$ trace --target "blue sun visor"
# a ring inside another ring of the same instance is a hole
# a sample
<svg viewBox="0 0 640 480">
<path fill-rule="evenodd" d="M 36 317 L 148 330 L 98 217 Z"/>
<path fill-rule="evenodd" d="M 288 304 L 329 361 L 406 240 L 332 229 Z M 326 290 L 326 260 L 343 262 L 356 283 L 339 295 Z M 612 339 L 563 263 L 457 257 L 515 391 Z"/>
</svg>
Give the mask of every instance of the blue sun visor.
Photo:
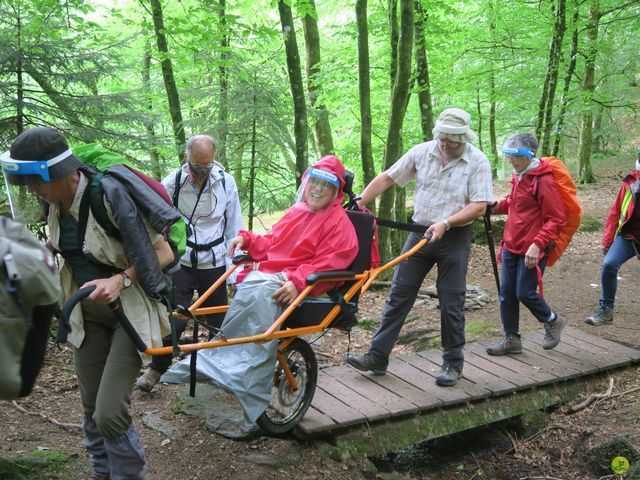
<svg viewBox="0 0 640 480">
<path fill-rule="evenodd" d="M 50 181 L 49 167 L 54 165 L 67 158 L 72 154 L 71 150 L 66 150 L 66 151 L 49 160 L 21 160 L 12 158 L 9 151 L 4 152 L 0 157 L 0 163 L 4 172 L 11 175 L 37 175 L 41 177 L 43 181 L 48 182 Z"/>
<path fill-rule="evenodd" d="M 533 157 L 533 150 L 532 150 L 528 148 L 503 148 L 501 152 L 505 155 L 511 155 L 526 156 L 530 159 L 534 158 Z"/>
<path fill-rule="evenodd" d="M 331 184 L 336 187 L 340 187 L 340 181 L 338 177 L 334 174 L 330 172 L 323 170 L 315 168 L 310 168 L 307 172 L 308 177 L 320 179 Z"/>
</svg>

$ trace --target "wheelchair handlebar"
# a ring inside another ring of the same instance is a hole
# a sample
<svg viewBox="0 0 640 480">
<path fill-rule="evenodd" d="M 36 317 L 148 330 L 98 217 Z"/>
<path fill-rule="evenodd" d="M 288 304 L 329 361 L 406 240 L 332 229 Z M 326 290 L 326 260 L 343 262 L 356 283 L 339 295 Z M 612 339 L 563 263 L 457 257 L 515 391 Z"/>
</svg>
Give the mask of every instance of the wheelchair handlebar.
<svg viewBox="0 0 640 480">
<path fill-rule="evenodd" d="M 61 309 L 61 318 L 59 322 L 56 340 L 59 343 L 66 343 L 69 332 L 69 321 L 71 313 L 77 304 L 86 298 L 95 290 L 95 286 L 85 287 L 80 289 L 70 296 Z M 131 339 L 138 350 L 141 352 L 147 351 L 147 346 L 141 338 L 124 313 L 120 300 L 109 304 L 110 308 L 120 323 L 127 334 Z"/>
</svg>

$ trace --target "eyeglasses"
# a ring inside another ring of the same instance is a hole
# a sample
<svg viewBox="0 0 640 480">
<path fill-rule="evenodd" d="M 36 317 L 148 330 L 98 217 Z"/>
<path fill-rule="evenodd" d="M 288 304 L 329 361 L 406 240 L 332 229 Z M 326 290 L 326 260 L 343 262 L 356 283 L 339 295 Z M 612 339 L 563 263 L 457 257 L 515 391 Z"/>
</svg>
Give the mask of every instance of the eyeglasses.
<svg viewBox="0 0 640 480">
<path fill-rule="evenodd" d="M 459 142 L 453 141 L 447 138 L 442 138 L 438 140 L 441 143 L 445 145 L 448 145 L 452 147 L 458 147 L 464 145 L 464 143 L 463 142 Z"/>
<path fill-rule="evenodd" d="M 337 187 L 335 187 L 330 183 L 321 179 L 314 177 L 309 177 L 307 180 L 307 186 L 310 188 L 314 188 L 318 189 L 325 190 L 335 189 Z"/>
</svg>

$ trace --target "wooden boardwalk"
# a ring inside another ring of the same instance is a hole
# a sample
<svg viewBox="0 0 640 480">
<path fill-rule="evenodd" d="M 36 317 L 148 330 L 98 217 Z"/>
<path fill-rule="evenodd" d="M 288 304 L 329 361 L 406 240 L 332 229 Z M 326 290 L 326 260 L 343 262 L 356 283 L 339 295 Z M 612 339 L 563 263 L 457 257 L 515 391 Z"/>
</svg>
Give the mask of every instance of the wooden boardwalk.
<svg viewBox="0 0 640 480">
<path fill-rule="evenodd" d="M 317 387 L 312 406 L 297 427 L 297 434 L 306 438 L 338 433 L 359 425 L 369 429 L 377 422 L 428 415 L 437 411 L 467 408 L 488 399 L 514 398 L 514 392 L 521 394 L 612 369 L 640 362 L 640 351 L 568 326 L 563 332 L 562 341 L 554 350 L 544 351 L 541 346 L 543 334 L 539 332 L 529 332 L 523 335 L 523 350 L 522 354 L 498 357 L 486 355 L 484 342 L 468 344 L 465 348 L 465 362 L 463 377 L 455 387 L 445 388 L 436 386 L 434 378 L 441 366 L 441 355 L 439 349 L 392 357 L 386 375 L 378 376 L 363 373 L 346 365 L 320 369 Z"/>
</svg>

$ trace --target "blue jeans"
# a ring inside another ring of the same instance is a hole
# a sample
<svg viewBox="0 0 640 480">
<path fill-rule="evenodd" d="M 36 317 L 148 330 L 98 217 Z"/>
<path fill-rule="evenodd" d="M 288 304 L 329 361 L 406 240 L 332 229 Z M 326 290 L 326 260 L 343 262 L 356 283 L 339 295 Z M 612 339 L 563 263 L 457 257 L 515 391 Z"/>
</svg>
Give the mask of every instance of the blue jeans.
<svg viewBox="0 0 640 480">
<path fill-rule="evenodd" d="M 505 334 L 519 334 L 519 303 L 522 302 L 531 312 L 538 321 L 547 322 L 551 315 L 551 309 L 537 291 L 538 281 L 536 268 L 529 269 L 525 265 L 525 256 L 515 254 L 506 250 L 502 250 L 502 282 L 500 296 L 500 312 Z M 540 269 L 543 273 L 546 265 L 546 257 L 539 262 Z"/>
<path fill-rule="evenodd" d="M 613 308 L 614 306 L 617 287 L 617 275 L 620 268 L 626 261 L 633 257 L 636 253 L 632 240 L 626 239 L 617 234 L 614 241 L 604 259 L 601 274 L 601 285 L 602 291 L 600 301 L 601 307 Z"/>
</svg>

